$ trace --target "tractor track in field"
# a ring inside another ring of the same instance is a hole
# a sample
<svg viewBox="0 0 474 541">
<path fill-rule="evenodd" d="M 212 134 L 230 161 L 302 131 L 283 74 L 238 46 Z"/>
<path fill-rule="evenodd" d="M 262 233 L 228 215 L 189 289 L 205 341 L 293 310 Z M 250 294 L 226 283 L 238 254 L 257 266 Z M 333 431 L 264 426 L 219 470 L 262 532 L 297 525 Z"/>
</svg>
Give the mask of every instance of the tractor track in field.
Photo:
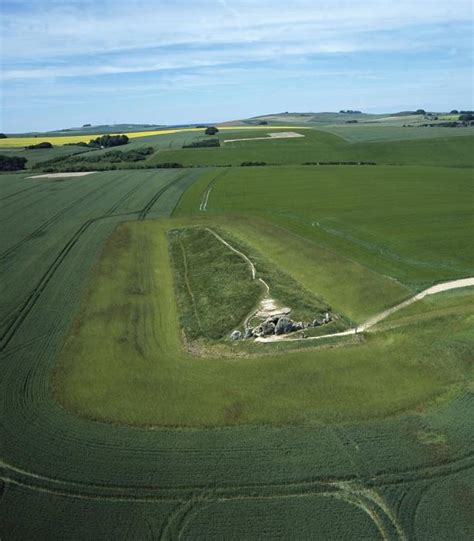
<svg viewBox="0 0 474 541">
<path fill-rule="evenodd" d="M 49 218 L 33 231 L 6 250 L 0 254 L 0 261 L 5 259 L 26 243 L 44 234 L 51 227 L 55 224 L 63 217 L 69 213 L 72 209 L 88 198 L 108 188 L 114 181 L 114 179 L 100 186 L 77 199 Z M 121 200 L 117 203 L 120 204 Z M 137 185 L 136 189 L 140 185 Z M 126 195 L 128 198 L 128 192 Z"/>
<path fill-rule="evenodd" d="M 367 493 L 368 499 L 377 499 L 378 495 L 374 489 L 413 483 L 421 483 L 437 479 L 443 479 L 470 469 L 474 466 L 474 452 L 441 465 L 420 467 L 397 472 L 362 476 L 356 475 L 348 475 L 338 478 L 325 477 L 296 480 L 288 482 L 262 483 L 249 483 L 214 486 L 212 492 L 212 500 L 233 500 L 238 499 L 290 497 L 301 494 L 317 494 L 330 491 L 335 493 L 340 490 Z M 194 497 L 206 494 L 209 498 L 209 486 L 128 486 L 108 484 L 92 484 L 55 478 L 26 471 L 6 463 L 0 460 L 0 477 L 2 481 L 20 485 L 33 490 L 43 491 L 65 496 L 86 499 L 113 500 L 117 499 L 137 501 L 177 501 L 185 503 Z"/>
<path fill-rule="evenodd" d="M 161 196 L 165 192 L 170 188 L 176 184 L 185 177 L 187 173 L 183 173 L 176 178 L 172 180 L 167 184 L 156 192 L 149 201 L 138 213 L 138 220 L 143 221 L 146 217 L 156 202 Z"/>
<path fill-rule="evenodd" d="M 34 190 L 39 190 L 39 188 L 46 186 L 43 184 L 36 184 L 28 187 L 5 196 L 1 198 L 0 197 L 0 202 L 11 198 L 21 194 L 27 192 Z"/>
<path fill-rule="evenodd" d="M 113 214 L 117 209 L 140 185 L 135 186 L 125 194 L 104 214 L 98 217 L 92 218 L 83 223 L 64 246 L 44 273 L 38 282 L 36 286 L 16 311 L 15 315 L 9 317 L 10 321 L 0 337 L 0 354 L 4 351 L 20 327 L 39 299 L 42 293 L 60 266 L 85 232 L 95 223 L 104 219 L 112 218 L 120 216 L 137 215 L 139 220 L 144 220 L 151 209 L 161 195 L 185 176 L 185 173 L 170 182 L 156 192 L 145 206 L 141 210 L 120 214 Z"/>
<path fill-rule="evenodd" d="M 222 172 L 220 172 L 210 181 L 204 193 L 203 194 L 201 202 L 199 208 L 200 211 L 206 211 L 208 202 L 209 196 L 217 180 L 221 179 L 228 174 L 228 170 L 227 170 Z"/>
<path fill-rule="evenodd" d="M 261 483 L 223 486 L 129 487 L 106 485 L 91 485 L 51 478 L 28 472 L 0 462 L 0 477 L 5 487 L 9 484 L 52 495 L 80 499 L 106 501 L 128 501 L 154 503 L 175 502 L 176 506 L 169 514 L 159 530 L 159 539 L 168 539 L 181 538 L 195 515 L 211 504 L 250 500 L 258 501 L 308 497 L 328 497 L 338 499 L 356 507 L 367 514 L 385 541 L 395 539 L 406 541 L 407 537 L 398 518 L 399 513 L 391 508 L 380 493 L 374 487 L 382 488 L 407 481 L 394 478 L 401 475 L 412 477 L 409 482 L 413 483 L 445 478 L 471 468 L 473 464 L 472 454 L 449 463 L 423 468 L 429 474 L 420 476 L 417 469 L 392 474 L 392 481 L 384 479 L 384 474 L 360 478 L 356 475 L 338 479 L 312 479 L 282 483 Z"/>
</svg>

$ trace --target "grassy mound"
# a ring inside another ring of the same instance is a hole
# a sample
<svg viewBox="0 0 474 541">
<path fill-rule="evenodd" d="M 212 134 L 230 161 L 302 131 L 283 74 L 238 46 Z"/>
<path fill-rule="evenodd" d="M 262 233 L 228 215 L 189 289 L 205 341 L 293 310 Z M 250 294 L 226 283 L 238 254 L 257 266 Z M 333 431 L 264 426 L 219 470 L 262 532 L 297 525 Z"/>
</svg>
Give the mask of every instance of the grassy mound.
<svg viewBox="0 0 474 541">
<path fill-rule="evenodd" d="M 239 326 L 255 305 L 262 294 L 262 284 L 253 278 L 249 265 L 242 257 L 232 251 L 215 237 L 209 230 L 202 228 L 187 228 L 179 230 L 172 230 L 169 234 L 170 248 L 175 274 L 175 281 L 182 325 L 189 339 L 201 338 L 220 339 L 228 335 L 234 328 Z"/>
</svg>

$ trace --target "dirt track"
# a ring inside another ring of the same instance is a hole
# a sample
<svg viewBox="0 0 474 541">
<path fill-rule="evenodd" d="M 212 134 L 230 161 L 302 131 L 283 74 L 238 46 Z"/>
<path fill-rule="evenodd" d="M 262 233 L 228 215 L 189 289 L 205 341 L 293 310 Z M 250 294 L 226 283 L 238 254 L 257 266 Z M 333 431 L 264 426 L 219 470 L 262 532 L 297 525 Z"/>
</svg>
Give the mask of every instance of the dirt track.
<svg viewBox="0 0 474 541">
<path fill-rule="evenodd" d="M 254 340 L 257 342 L 269 342 L 284 341 L 307 340 L 319 340 L 325 338 L 339 337 L 357 334 L 367 331 L 381 321 L 385 319 L 392 314 L 402 309 L 427 296 L 439 293 L 453 289 L 474 286 L 474 277 L 471 277 L 437 284 L 419 293 L 397 305 L 378 314 L 360 325 L 356 328 L 337 333 L 305 338 L 299 337 L 291 337 L 291 335 L 273 335 L 266 337 L 259 337 Z"/>
</svg>

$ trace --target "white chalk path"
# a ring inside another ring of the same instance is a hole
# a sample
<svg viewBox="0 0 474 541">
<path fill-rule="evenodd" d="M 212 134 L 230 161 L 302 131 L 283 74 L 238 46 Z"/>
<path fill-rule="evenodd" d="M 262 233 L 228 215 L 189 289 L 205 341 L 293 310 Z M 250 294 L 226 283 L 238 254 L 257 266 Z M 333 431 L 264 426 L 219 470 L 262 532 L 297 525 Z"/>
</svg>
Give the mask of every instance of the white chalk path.
<svg viewBox="0 0 474 541">
<path fill-rule="evenodd" d="M 436 294 L 454 289 L 474 286 L 474 277 L 470 277 L 437 284 L 422 291 L 395 306 L 384 311 L 374 316 L 358 327 L 336 333 L 304 338 L 299 336 L 295 338 L 288 334 L 282 335 L 273 335 L 266 337 L 256 337 L 255 342 L 267 343 L 281 341 L 316 340 L 353 335 L 367 331 L 374 326 L 394 313 L 430 295 Z M 235 248 L 213 230 L 205 228 L 232 251 L 240 256 L 248 263 L 252 275 L 252 279 L 256 280 L 256 268 L 252 261 L 242 252 Z M 258 278 L 265 287 L 266 291 L 265 297 L 261 300 L 260 305 L 265 311 L 265 304 L 269 304 L 273 310 L 276 308 L 274 300 L 269 298 L 270 289 L 268 284 L 263 279 Z M 259 310 L 257 309 L 248 316 L 245 321 L 245 327 L 248 322 Z"/>
<path fill-rule="evenodd" d="M 248 264 L 251 270 L 252 278 L 253 279 L 257 278 L 256 277 L 256 269 L 254 265 L 250 259 L 243 253 L 232 246 L 219 235 L 214 231 L 209 228 L 206 228 L 207 232 L 208 231 L 213 235 L 222 243 L 226 246 L 232 251 L 242 257 Z M 268 284 L 267 287 L 268 289 Z"/>
<path fill-rule="evenodd" d="M 265 288 L 266 292 L 264 296 L 261 300 L 256 310 L 253 310 L 246 318 L 244 322 L 244 327 L 248 327 L 248 322 L 255 316 L 260 313 L 267 313 L 269 314 L 273 311 L 277 311 L 278 309 L 277 305 L 274 299 L 270 298 L 270 289 L 268 283 L 261 278 L 258 278 Z M 212 235 L 232 251 L 244 259 L 248 264 L 251 271 L 252 278 L 253 280 L 257 279 L 256 274 L 256 268 L 252 261 L 243 252 L 239 251 L 214 231 L 209 228 L 206 228 Z"/>
<path fill-rule="evenodd" d="M 300 337 L 290 337 L 290 335 L 273 335 L 266 337 L 257 337 L 254 341 L 261 342 L 291 341 L 302 340 L 319 340 L 327 338 L 331 338 L 352 335 L 364 332 L 371 328 L 394 313 L 424 298 L 429 295 L 437 294 L 445 291 L 467 287 L 474 286 L 474 277 L 450 281 L 434 285 L 397 305 L 378 314 L 356 328 L 336 333 L 317 336 L 304 338 Z"/>
</svg>

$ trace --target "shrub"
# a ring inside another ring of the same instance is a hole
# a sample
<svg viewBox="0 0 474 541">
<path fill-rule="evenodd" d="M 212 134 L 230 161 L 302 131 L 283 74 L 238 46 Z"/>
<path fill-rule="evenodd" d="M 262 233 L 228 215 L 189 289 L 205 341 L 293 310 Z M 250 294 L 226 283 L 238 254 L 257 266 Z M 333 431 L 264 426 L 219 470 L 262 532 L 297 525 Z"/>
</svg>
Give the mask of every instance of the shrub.
<svg viewBox="0 0 474 541">
<path fill-rule="evenodd" d="M 8 156 L 0 155 L 0 171 L 14 171 L 21 170 L 25 169 L 25 166 L 27 162 L 27 159 L 23 157 L 13 156 Z"/>
<path fill-rule="evenodd" d="M 37 144 L 26 146 L 25 149 L 48 149 L 53 148 L 53 145 L 49 142 L 42 142 Z"/>
<path fill-rule="evenodd" d="M 163 162 L 165 163 L 156 164 L 152 167 L 155 168 L 183 168 L 183 165 L 179 163 L 175 162 Z"/>
<path fill-rule="evenodd" d="M 194 141 L 189 144 L 185 144 L 182 148 L 192 148 L 213 147 L 219 147 L 220 143 L 218 139 L 206 139 L 198 141 Z"/>
<path fill-rule="evenodd" d="M 248 166 L 263 166 L 267 165 L 267 163 L 263 161 L 245 161 L 241 163 L 242 168 L 243 167 Z"/>
</svg>

